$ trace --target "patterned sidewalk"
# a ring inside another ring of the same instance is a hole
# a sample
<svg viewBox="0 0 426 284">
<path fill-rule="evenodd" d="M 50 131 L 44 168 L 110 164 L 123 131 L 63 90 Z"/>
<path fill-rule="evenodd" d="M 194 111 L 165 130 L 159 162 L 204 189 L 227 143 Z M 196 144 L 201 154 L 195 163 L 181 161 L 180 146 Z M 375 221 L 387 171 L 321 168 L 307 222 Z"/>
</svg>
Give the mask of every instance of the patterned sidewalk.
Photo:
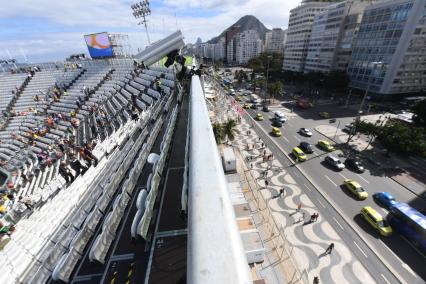
<svg viewBox="0 0 426 284">
<path fill-rule="evenodd" d="M 258 207 L 251 210 L 267 210 L 272 220 L 267 220 L 279 229 L 271 229 L 271 238 L 276 233 L 283 242 L 276 241 L 277 251 L 282 250 L 281 256 L 283 261 L 288 261 L 285 255 L 284 250 L 288 253 L 297 267 L 299 276 L 307 283 L 312 283 L 315 276 L 319 277 L 321 283 L 376 283 L 358 259 L 353 256 L 350 250 L 327 221 L 320 216 L 316 222 L 310 222 L 311 215 L 319 212 L 310 199 L 281 164 L 276 160 L 263 162 L 263 153 L 269 154 L 272 152 L 267 148 L 261 148 L 262 142 L 247 122 L 243 118 L 238 127 L 239 133 L 232 143 L 238 152 L 237 156 L 241 155 L 252 181 L 248 181 L 250 190 L 246 193 L 256 202 Z M 333 242 L 335 247 L 330 254 L 325 254 L 326 249 Z M 297 283 L 293 276 L 288 276 L 287 283 Z M 253 149 L 247 150 L 247 144 L 254 145 Z M 280 189 L 284 189 L 284 195 L 279 197 Z M 303 205 L 300 210 L 296 210 L 299 204 Z M 286 275 L 296 275 L 294 271 Z M 269 185 L 265 187 L 265 179 Z M 246 158 L 252 156 L 252 161 Z M 250 129 L 251 135 L 246 134 Z M 283 265 L 289 267 L 291 263 Z"/>
</svg>

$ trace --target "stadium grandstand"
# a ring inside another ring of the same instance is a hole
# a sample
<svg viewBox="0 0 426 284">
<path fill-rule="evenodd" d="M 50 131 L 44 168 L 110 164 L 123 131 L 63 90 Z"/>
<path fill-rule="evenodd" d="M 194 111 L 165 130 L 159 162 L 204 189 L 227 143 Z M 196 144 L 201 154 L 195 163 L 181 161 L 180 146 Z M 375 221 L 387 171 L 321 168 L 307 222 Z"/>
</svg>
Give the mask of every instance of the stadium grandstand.
<svg viewBox="0 0 426 284">
<path fill-rule="evenodd" d="M 88 59 L 83 56 L 71 56 L 64 62 L 33 64 L 3 63 L 0 75 L 0 198 L 0 283 L 186 283 L 250 283 L 248 267 L 224 180 L 224 175 L 212 131 L 204 96 L 204 77 L 193 59 L 179 54 L 184 45 L 182 33 L 178 31 L 154 43 L 133 57 Z M 204 274 L 207 267 L 211 273 Z M 222 263 L 224 257 L 230 261 Z"/>
</svg>

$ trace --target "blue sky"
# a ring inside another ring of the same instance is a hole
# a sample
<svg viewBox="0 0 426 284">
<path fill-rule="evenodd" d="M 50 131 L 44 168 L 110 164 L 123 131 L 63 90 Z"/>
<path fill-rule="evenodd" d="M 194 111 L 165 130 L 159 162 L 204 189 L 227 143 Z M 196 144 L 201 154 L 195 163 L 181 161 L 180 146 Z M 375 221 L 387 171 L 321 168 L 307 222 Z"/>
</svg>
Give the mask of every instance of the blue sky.
<svg viewBox="0 0 426 284">
<path fill-rule="evenodd" d="M 9 58 L 9 53 L 20 62 L 24 62 L 24 54 L 29 62 L 40 62 L 61 60 L 72 53 L 88 53 L 83 38 L 84 34 L 106 31 L 111 32 L 128 34 L 133 51 L 146 46 L 147 42 L 144 30 L 137 24 L 137 20 L 133 18 L 130 5 L 137 1 L 117 0 L 73 0 L 69 1 L 53 0 L 12 0 L 2 3 L 2 12 L 0 16 L 0 59 Z M 185 36 L 185 42 L 195 42 L 197 37 L 207 40 L 218 34 L 241 17 L 248 14 L 258 17 L 268 28 L 277 27 L 285 28 L 287 26 L 289 10 L 297 6 L 300 1 L 296 0 L 285 1 L 279 0 L 167 0 L 157 1 L 153 0 L 150 4 L 152 12 L 148 19 L 148 24 L 151 40 L 155 41 L 180 28 Z"/>
</svg>

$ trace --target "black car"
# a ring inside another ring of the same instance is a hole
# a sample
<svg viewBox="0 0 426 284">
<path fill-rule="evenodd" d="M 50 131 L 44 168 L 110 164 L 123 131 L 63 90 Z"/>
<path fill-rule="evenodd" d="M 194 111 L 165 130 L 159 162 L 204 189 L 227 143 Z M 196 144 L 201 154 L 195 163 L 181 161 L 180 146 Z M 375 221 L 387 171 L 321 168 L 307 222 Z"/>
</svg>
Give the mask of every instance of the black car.
<svg viewBox="0 0 426 284">
<path fill-rule="evenodd" d="M 313 153 L 313 148 L 311 144 L 307 142 L 301 142 L 299 146 L 300 149 L 304 152 L 309 154 Z"/>
<path fill-rule="evenodd" d="M 254 102 L 251 106 L 251 109 L 257 110 L 258 108 L 257 104 L 255 103 Z"/>
<path fill-rule="evenodd" d="M 267 105 L 263 105 L 262 110 L 262 111 L 267 112 L 269 112 L 269 109 Z"/>
<path fill-rule="evenodd" d="M 359 173 L 361 173 L 365 171 L 365 169 L 360 162 L 355 159 L 351 158 L 349 158 L 345 160 L 345 163 L 346 167 L 351 169 Z"/>
<path fill-rule="evenodd" d="M 273 119 L 272 122 L 272 126 L 275 127 L 280 127 L 278 128 L 282 127 L 282 123 L 278 120 L 277 119 Z"/>
</svg>

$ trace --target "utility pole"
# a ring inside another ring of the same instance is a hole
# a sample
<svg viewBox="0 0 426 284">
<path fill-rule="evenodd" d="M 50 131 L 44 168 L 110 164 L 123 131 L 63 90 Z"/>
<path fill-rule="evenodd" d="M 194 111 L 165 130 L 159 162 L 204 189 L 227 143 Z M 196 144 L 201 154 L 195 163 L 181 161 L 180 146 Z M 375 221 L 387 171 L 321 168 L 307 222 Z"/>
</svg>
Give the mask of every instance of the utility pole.
<svg viewBox="0 0 426 284">
<path fill-rule="evenodd" d="M 266 87 L 265 87 L 266 89 L 264 95 L 264 105 L 266 105 L 266 97 L 268 90 L 267 88 L 268 86 L 269 69 L 269 61 L 271 57 L 270 55 L 268 56 L 267 57 L 267 66 L 266 81 Z"/>
</svg>

